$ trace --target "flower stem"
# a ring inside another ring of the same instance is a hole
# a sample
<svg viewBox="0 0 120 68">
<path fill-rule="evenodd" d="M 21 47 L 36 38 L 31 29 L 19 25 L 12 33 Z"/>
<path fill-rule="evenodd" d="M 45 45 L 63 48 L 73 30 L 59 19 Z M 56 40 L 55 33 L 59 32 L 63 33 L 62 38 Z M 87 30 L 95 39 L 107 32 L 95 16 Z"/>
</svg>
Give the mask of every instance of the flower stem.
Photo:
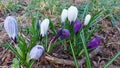
<svg viewBox="0 0 120 68">
<path fill-rule="evenodd" d="M 70 47 L 72 51 L 73 56 L 75 65 L 76 65 L 76 68 L 79 68 L 78 65 L 77 59 L 76 59 L 74 51 L 72 45 L 71 40 L 70 42 Z"/>
</svg>

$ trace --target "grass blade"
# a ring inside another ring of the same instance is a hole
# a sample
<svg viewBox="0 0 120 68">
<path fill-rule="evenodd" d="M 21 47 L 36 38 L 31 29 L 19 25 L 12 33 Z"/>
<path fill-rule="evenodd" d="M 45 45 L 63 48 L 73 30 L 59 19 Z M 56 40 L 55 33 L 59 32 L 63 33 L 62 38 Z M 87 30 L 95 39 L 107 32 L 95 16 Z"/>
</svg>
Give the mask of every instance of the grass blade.
<svg viewBox="0 0 120 68">
<path fill-rule="evenodd" d="M 108 68 L 109 65 L 120 55 L 120 51 L 108 62 L 104 67 L 104 68 Z"/>
<path fill-rule="evenodd" d="M 84 31 L 82 30 L 80 35 L 82 40 L 84 50 L 86 58 L 87 66 L 87 68 L 91 68 L 91 64 L 89 55 L 87 50 L 86 43 L 84 35 Z"/>
<path fill-rule="evenodd" d="M 76 65 L 76 68 L 79 68 L 78 65 L 77 59 L 76 59 L 74 51 L 72 45 L 71 41 L 70 43 L 70 47 L 72 51 L 73 56 L 75 65 Z"/>
</svg>

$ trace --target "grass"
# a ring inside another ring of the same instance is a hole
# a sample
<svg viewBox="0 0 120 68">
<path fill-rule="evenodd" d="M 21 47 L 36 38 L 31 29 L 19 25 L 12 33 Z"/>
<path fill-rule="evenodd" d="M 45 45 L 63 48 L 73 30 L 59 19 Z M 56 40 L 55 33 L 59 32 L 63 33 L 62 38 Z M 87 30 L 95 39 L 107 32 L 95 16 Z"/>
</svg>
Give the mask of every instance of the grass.
<svg viewBox="0 0 120 68">
<path fill-rule="evenodd" d="M 37 28 L 35 28 L 36 25 L 35 24 L 39 21 L 37 20 L 41 20 L 47 17 L 47 18 L 52 19 L 51 17 L 56 17 L 60 24 L 60 16 L 62 9 L 67 8 L 71 5 L 73 5 L 75 4 L 68 1 L 70 0 L 63 0 L 65 1 L 61 0 L 58 1 L 54 0 L 31 0 L 28 5 L 24 6 L 18 1 L 17 2 L 13 2 L 13 0 L 10 0 L 6 2 L 3 0 L 0 3 L 0 11 L 3 11 L 6 17 L 9 14 L 14 15 L 18 15 L 14 13 L 17 13 L 19 14 L 18 10 L 19 12 L 22 8 L 24 12 L 22 15 L 24 18 L 25 16 L 25 23 L 27 23 L 31 24 L 31 23 L 27 22 L 30 20 L 26 17 L 30 17 L 31 21 L 34 21 L 32 22 L 32 28 L 29 29 L 33 37 L 32 37 L 30 45 L 31 45 L 32 48 L 37 42 L 36 40 L 40 39 L 36 37 L 38 33 L 35 32 L 37 32 Z M 88 2 L 84 2 L 79 6 L 77 6 L 79 11 L 78 20 L 79 18 L 82 22 L 83 24 L 84 18 L 88 13 L 92 15 L 97 15 L 92 18 L 94 19 L 90 21 L 93 22 L 98 22 L 102 20 L 107 18 L 109 20 L 112 22 L 113 26 L 117 24 L 120 19 L 120 7 L 119 9 L 120 4 L 120 0 L 90 0 L 93 2 L 90 2 L 86 0 Z M 86 48 L 86 43 L 87 41 L 82 37 L 86 37 L 82 35 L 84 35 L 85 34 L 81 34 L 81 38 L 83 43 L 83 47 L 85 52 L 83 52 L 85 55 L 86 56 L 87 68 L 91 68 L 91 64 L 90 59 L 88 54 L 88 50 Z M 74 60 L 76 67 L 78 68 L 78 65 L 75 53 L 75 48 L 71 45 L 74 45 L 70 43 L 70 46 Z M 113 59 L 108 62 L 104 67 L 105 68 L 106 68 L 117 58 L 120 53 L 118 52 L 113 58 Z M 50 22 L 50 28 L 53 32 L 54 36 L 56 34 L 55 27 L 54 28 L 55 22 L 51 21 L 53 23 L 51 24 Z M 46 40 L 45 44 L 46 43 L 45 47 L 49 47 L 47 46 L 48 42 L 47 44 L 48 40 L 48 38 L 46 35 Z M 90 39 L 91 36 L 90 36 L 86 38 L 88 39 L 86 40 Z M 14 53 L 18 54 L 15 52 L 18 52 L 19 51 L 14 51 Z M 20 21 L 19 18 L 21 17 L 18 17 L 18 21 Z M 15 50 L 10 47 L 9 48 L 13 50 Z M 101 13 L 96 14 L 98 13 L 95 12 L 99 12 Z M 102 10 L 104 12 L 100 12 Z M 18 56 L 19 58 L 19 54 L 20 54 L 19 52 Z M 21 24 L 23 22 L 22 20 Z M 91 34 L 92 35 L 93 31 Z M 31 63 L 32 65 L 32 62 Z"/>
</svg>

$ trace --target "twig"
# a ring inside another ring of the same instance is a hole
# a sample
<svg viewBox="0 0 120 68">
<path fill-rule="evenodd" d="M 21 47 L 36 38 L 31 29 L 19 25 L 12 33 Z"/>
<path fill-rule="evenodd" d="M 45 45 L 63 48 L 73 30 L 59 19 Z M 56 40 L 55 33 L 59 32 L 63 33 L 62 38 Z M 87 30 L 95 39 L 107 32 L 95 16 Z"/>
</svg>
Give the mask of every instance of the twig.
<svg viewBox="0 0 120 68">
<path fill-rule="evenodd" d="M 3 18 L 0 18 L 1 21 L 5 21 L 4 20 Z M 3 23 L 4 23 L 5 22 L 3 22 Z"/>
<path fill-rule="evenodd" d="M 0 66 L 0 68 L 9 68 L 11 66 Z"/>
<path fill-rule="evenodd" d="M 120 28 L 116 25 L 115 26 L 118 30 L 120 33 Z"/>
<path fill-rule="evenodd" d="M 56 64 L 61 64 L 68 65 L 75 66 L 74 61 L 72 60 L 61 59 L 54 57 L 53 57 L 49 55 L 48 55 L 44 57 L 46 58 L 44 59 L 48 59 L 47 60 Z M 94 50 L 89 54 L 90 58 L 91 58 L 98 54 L 98 53 L 103 47 L 104 46 L 100 46 Z M 83 59 L 79 60 L 78 61 L 79 68 L 84 62 L 85 64 L 85 56 Z"/>
</svg>

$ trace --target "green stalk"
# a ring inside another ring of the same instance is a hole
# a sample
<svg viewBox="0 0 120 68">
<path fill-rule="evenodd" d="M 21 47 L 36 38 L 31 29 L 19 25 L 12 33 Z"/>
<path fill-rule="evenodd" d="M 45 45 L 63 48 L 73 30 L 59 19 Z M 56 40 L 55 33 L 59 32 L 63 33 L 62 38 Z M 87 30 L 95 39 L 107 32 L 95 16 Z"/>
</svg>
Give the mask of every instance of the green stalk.
<svg viewBox="0 0 120 68">
<path fill-rule="evenodd" d="M 48 46 L 47 53 L 49 53 L 50 52 L 51 44 L 50 42 Z"/>
<path fill-rule="evenodd" d="M 84 35 L 84 31 L 82 30 L 80 35 L 82 40 L 84 50 L 86 58 L 87 66 L 87 68 L 91 68 L 91 64 L 89 55 L 87 50 L 86 43 Z"/>
<path fill-rule="evenodd" d="M 76 46 L 76 35 L 74 33 L 74 46 Z"/>
<path fill-rule="evenodd" d="M 70 48 L 71 48 L 74 60 L 74 61 L 76 68 L 79 68 L 78 65 L 77 59 L 76 59 L 74 51 L 72 45 L 71 40 L 70 43 Z"/>
<path fill-rule="evenodd" d="M 45 48 L 47 51 L 48 39 L 48 33 L 47 31 L 46 35 L 45 39 L 46 37 L 45 41 L 46 40 Z"/>
<path fill-rule="evenodd" d="M 105 66 L 104 64 L 104 68 L 108 68 L 109 65 L 120 55 L 120 51 L 108 62 Z"/>
<path fill-rule="evenodd" d="M 67 50 L 67 48 L 65 44 L 64 45 L 64 41 L 60 41 L 62 44 L 64 48 L 64 50 Z M 59 40 L 60 40 L 60 39 L 59 38 Z"/>
<path fill-rule="evenodd" d="M 78 55 L 80 56 L 84 51 L 84 49 L 82 49 Z"/>
</svg>

